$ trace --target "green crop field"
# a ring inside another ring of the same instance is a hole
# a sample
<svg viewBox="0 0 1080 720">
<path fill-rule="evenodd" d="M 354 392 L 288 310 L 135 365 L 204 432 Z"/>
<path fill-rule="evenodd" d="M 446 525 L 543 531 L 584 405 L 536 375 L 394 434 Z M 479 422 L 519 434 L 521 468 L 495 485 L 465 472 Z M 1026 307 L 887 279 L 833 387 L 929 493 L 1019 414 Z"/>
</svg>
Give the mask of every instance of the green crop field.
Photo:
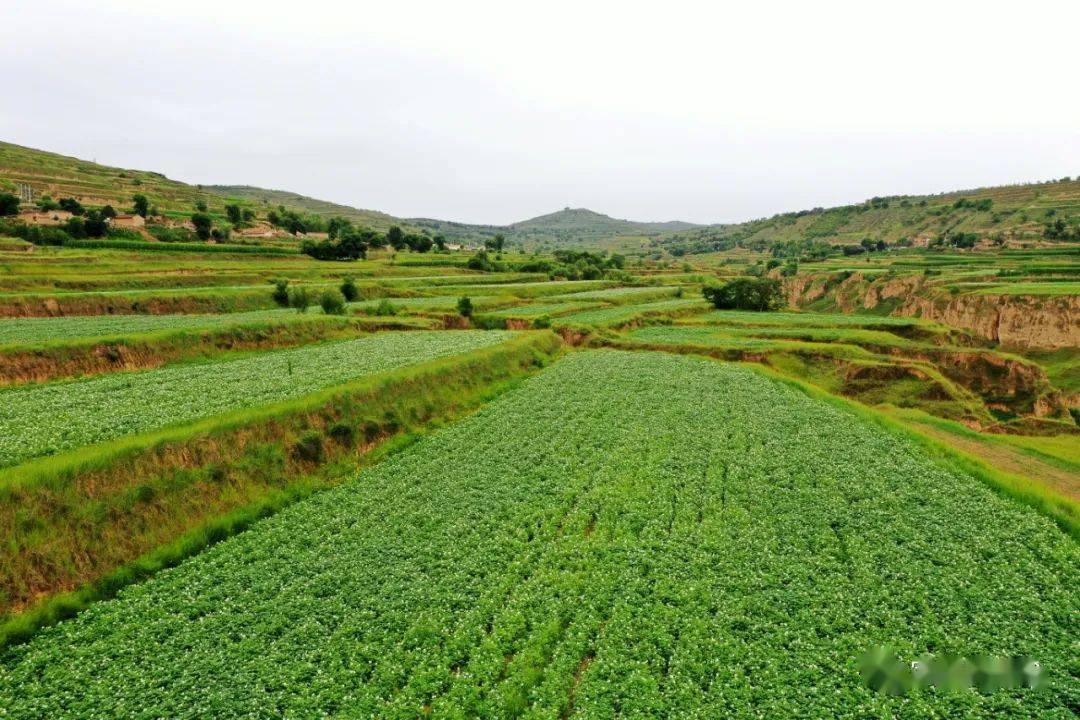
<svg viewBox="0 0 1080 720">
<path fill-rule="evenodd" d="M 679 314 L 707 310 L 707 304 L 699 298 L 678 298 L 674 299 L 648 303 L 624 305 L 583 311 L 565 316 L 559 319 L 560 324 L 606 327 L 628 322 L 640 317 L 652 315 Z"/>
<path fill-rule="evenodd" d="M 971 476 L 944 470 L 909 441 L 744 368 L 688 357 L 607 351 L 574 354 L 470 417 L 361 473 L 354 481 L 318 495 L 54 628 L 0 655 L 0 705 L 10 717 L 268 717 L 273 716 L 432 717 L 1069 717 L 1076 703 L 1075 611 L 1080 600 L 1080 550 L 1044 516 L 996 495 Z M 1045 687 L 1038 691 L 930 692 L 895 698 L 863 686 L 856 658 L 877 645 L 894 645 L 902 654 L 1031 655 L 1045 667 Z"/>
<path fill-rule="evenodd" d="M 30 344 L 77 339 L 114 337 L 168 331 L 221 327 L 235 325 L 283 322 L 304 317 L 295 310 L 283 309 L 266 310 L 208 315 L 140 315 L 51 317 L 47 318 L 17 318 L 0 320 L 0 345 L 11 344 Z M 321 315 L 319 308 L 312 308 L 308 311 L 314 315 Z"/>
<path fill-rule="evenodd" d="M 677 287 L 620 287 L 597 290 L 589 290 L 556 296 L 552 299 L 574 301 L 585 301 L 596 300 L 608 302 L 643 302 L 647 300 L 665 297 L 674 296 L 679 292 Z"/>
<path fill-rule="evenodd" d="M 234 360 L 177 366 L 136 373 L 117 374 L 75 382 L 34 385 L 0 390 L 0 468 L 27 460 L 240 408 L 283 401 L 366 375 L 498 343 L 511 335 L 499 332 L 427 332 L 386 333 L 360 339 L 261 354 Z"/>
</svg>

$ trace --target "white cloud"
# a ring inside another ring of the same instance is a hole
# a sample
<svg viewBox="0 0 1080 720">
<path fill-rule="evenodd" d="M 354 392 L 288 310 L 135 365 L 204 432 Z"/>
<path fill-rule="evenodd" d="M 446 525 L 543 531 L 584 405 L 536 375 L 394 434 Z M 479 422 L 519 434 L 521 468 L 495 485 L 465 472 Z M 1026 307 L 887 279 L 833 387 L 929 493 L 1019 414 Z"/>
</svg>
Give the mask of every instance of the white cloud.
<svg viewBox="0 0 1080 720">
<path fill-rule="evenodd" d="M 151 3 L 114 0 L 90 4 L 47 0 L 7 9 L 0 27 L 0 63 L 19 78 L 9 83 L 0 106 L 0 138 L 125 166 L 153 169 L 190 182 L 246 183 L 276 187 L 405 216 L 421 215 L 482 222 L 508 222 L 568 205 L 583 205 L 618 216 L 646 219 L 734 220 L 900 192 L 924 192 L 1080 173 L 1080 99 L 1074 91 L 1077 57 L 1073 35 L 1080 13 L 1075 3 L 816 3 L 457 2 L 453 3 L 213 2 Z"/>
</svg>

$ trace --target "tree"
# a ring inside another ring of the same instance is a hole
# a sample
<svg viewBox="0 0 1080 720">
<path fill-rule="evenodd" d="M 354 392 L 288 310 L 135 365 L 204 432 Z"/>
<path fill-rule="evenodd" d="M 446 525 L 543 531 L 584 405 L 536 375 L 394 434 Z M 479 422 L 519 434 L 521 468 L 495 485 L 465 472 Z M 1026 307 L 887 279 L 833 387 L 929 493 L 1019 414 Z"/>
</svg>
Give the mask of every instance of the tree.
<svg viewBox="0 0 1080 720">
<path fill-rule="evenodd" d="M 191 221 L 195 228 L 196 235 L 202 240 L 207 240 L 211 237 L 212 223 L 212 218 L 204 212 L 197 212 L 191 216 Z"/>
<path fill-rule="evenodd" d="M 134 204 L 133 211 L 134 213 L 143 217 L 147 217 L 149 210 L 149 201 L 146 195 L 140 194 L 135 194 L 132 199 Z"/>
<path fill-rule="evenodd" d="M 107 204 L 101 208 L 100 212 L 103 217 L 109 219 L 115 218 L 118 215 L 114 208 L 110 205 Z"/>
<path fill-rule="evenodd" d="M 304 287 L 297 287 L 288 292 L 289 306 L 295 309 L 300 313 L 305 313 L 312 302 L 311 295 L 308 289 Z"/>
<path fill-rule="evenodd" d="M 10 193 L 0 193 L 0 216 L 6 216 L 17 215 L 19 211 L 20 202 L 17 196 Z"/>
<path fill-rule="evenodd" d="M 505 235 L 498 233 L 491 238 L 485 239 L 485 249 L 499 253 L 501 252 L 505 246 Z"/>
<path fill-rule="evenodd" d="M 60 208 L 77 216 L 81 216 L 85 213 L 85 209 L 78 201 L 73 198 L 61 198 L 58 203 Z"/>
<path fill-rule="evenodd" d="M 304 240 L 301 244 L 301 252 L 318 260 L 356 260 L 365 258 L 368 245 L 373 238 L 377 237 L 377 233 L 365 228 L 353 228 L 350 223 L 347 227 L 335 229 L 338 237 L 336 242 L 329 239 L 319 242 Z"/>
<path fill-rule="evenodd" d="M 341 217 L 332 217 L 327 225 L 328 238 L 332 240 L 337 238 L 340 233 L 348 231 L 352 229 L 352 223 L 349 219 Z"/>
<path fill-rule="evenodd" d="M 342 282 L 340 289 L 341 293 L 347 302 L 354 302 L 359 296 L 359 290 L 353 278 L 349 277 Z"/>
<path fill-rule="evenodd" d="M 84 231 L 87 237 L 94 238 L 98 238 L 104 236 L 107 232 L 108 228 L 108 224 L 101 211 L 94 210 L 88 211 L 83 221 Z"/>
<path fill-rule="evenodd" d="M 420 253 L 425 253 L 430 251 L 433 246 L 433 241 L 427 235 L 410 234 L 405 237 L 406 244 L 412 251 Z"/>
<path fill-rule="evenodd" d="M 289 289 L 288 291 L 289 280 L 285 279 L 279 279 L 274 282 L 275 289 L 272 294 L 272 298 L 276 304 L 285 307 L 289 305 Z"/>
<path fill-rule="evenodd" d="M 386 235 L 387 243 L 396 250 L 401 250 L 405 245 L 404 234 L 399 226 L 394 225 L 389 228 Z"/>
<path fill-rule="evenodd" d="M 243 216 L 241 208 L 238 204 L 231 203 L 225 205 L 226 214 L 230 223 L 234 225 L 240 225 L 243 221 Z"/>
<path fill-rule="evenodd" d="M 460 315 L 466 318 L 471 318 L 473 311 L 473 305 L 470 298 L 466 296 L 462 296 L 457 303 L 457 308 Z"/>
<path fill-rule="evenodd" d="M 196 211 L 200 213 L 206 213 L 208 209 L 207 203 L 202 199 L 196 201 L 195 206 Z"/>
<path fill-rule="evenodd" d="M 436 234 L 433 239 L 434 244 L 439 252 L 442 252 L 446 250 L 446 242 L 445 237 L 441 234 Z"/>
<path fill-rule="evenodd" d="M 39 208 L 44 211 L 50 211 L 60 209 L 59 203 L 54 200 L 48 195 L 43 195 L 36 203 Z"/>
<path fill-rule="evenodd" d="M 706 286 L 701 293 L 718 309 L 730 309 L 764 311 L 777 309 L 781 305 L 783 297 L 780 282 L 774 279 L 745 277 L 733 280 L 720 286 Z"/>
<path fill-rule="evenodd" d="M 337 314 L 343 314 L 345 310 L 345 299 L 341 293 L 334 289 L 327 289 L 320 295 L 319 303 L 324 313 L 328 315 Z"/>
</svg>

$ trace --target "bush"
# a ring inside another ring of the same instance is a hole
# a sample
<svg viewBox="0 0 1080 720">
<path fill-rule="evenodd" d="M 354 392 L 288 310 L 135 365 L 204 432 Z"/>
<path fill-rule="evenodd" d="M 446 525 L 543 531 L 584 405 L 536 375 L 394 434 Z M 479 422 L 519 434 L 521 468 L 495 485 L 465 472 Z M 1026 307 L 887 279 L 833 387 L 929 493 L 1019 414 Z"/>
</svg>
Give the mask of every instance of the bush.
<svg viewBox="0 0 1080 720">
<path fill-rule="evenodd" d="M 473 313 L 473 305 L 470 298 L 466 296 L 459 299 L 457 303 L 457 308 L 460 315 L 466 318 L 471 318 Z"/>
<path fill-rule="evenodd" d="M 339 291 L 332 289 L 327 289 L 321 295 L 319 299 L 319 304 L 325 314 L 330 315 L 344 314 L 345 310 L 345 299 Z"/>
<path fill-rule="evenodd" d="M 18 197 L 10 193 L 0 193 L 0 216 L 6 216 L 17 215 L 19 211 L 19 207 L 20 203 Z"/>
<path fill-rule="evenodd" d="M 274 290 L 272 294 L 272 298 L 276 304 L 283 307 L 287 307 L 289 304 L 289 293 L 288 289 L 289 281 L 286 279 L 279 279 L 274 282 Z"/>
<path fill-rule="evenodd" d="M 152 224 L 147 226 L 148 232 L 157 240 L 161 242 L 172 243 L 187 243 L 196 240 L 192 232 L 182 227 L 170 227 L 163 225 Z"/>
<path fill-rule="evenodd" d="M 327 433 L 329 437 L 339 444 L 346 447 L 353 445 L 355 441 L 355 437 L 356 433 L 354 428 L 350 425 L 346 423 L 337 423 L 330 427 Z"/>
<path fill-rule="evenodd" d="M 372 315 L 379 316 L 395 316 L 398 312 L 398 308 L 390 302 L 390 300 L 384 298 L 376 305 L 377 306 L 368 312 Z"/>
<path fill-rule="evenodd" d="M 212 223 L 212 218 L 204 212 L 196 212 L 191 217 L 191 221 L 195 228 L 195 233 L 200 240 L 207 240 L 211 237 Z"/>
<path fill-rule="evenodd" d="M 305 435 L 293 446 L 292 453 L 295 458 L 304 462 L 317 463 L 321 463 L 325 457 L 325 449 L 322 437 L 317 431 L 311 431 Z"/>
<path fill-rule="evenodd" d="M 763 311 L 774 310 L 781 306 L 783 297 L 779 280 L 765 278 L 738 278 L 720 286 L 708 286 L 703 289 L 703 296 L 719 309 L 730 309 Z"/>
<path fill-rule="evenodd" d="M 312 298 L 309 289 L 302 287 L 292 289 L 288 292 L 289 306 L 304 314 L 312 303 Z"/>
<path fill-rule="evenodd" d="M 340 286 L 340 292 L 347 302 L 354 302 L 359 296 L 359 290 L 354 280 L 350 277 L 345 279 Z"/>
</svg>

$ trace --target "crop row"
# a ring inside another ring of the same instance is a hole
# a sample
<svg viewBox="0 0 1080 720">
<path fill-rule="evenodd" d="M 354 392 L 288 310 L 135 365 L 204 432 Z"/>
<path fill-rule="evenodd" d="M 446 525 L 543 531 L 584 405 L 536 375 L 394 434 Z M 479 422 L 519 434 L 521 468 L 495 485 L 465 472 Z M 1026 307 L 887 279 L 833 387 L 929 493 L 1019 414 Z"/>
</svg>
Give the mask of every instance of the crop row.
<svg viewBox="0 0 1080 720">
<path fill-rule="evenodd" d="M 33 344 L 54 341 L 87 338 L 106 338 L 174 330 L 207 329 L 229 326 L 291 320 L 299 315 L 295 310 L 281 309 L 269 309 L 233 313 L 201 314 L 139 315 L 104 315 L 14 318 L 0 320 L 0 345 L 11 344 Z M 318 312 L 318 308 L 313 308 L 312 312 Z"/>
<path fill-rule="evenodd" d="M 1080 598 L 1080 548 L 1044 517 L 934 464 L 910 442 L 747 369 L 684 356 L 601 351 L 573 354 L 464 420 L 362 473 L 352 482 L 308 499 L 236 537 L 0 655 L 0 708 L 15 717 L 432 717 L 1069 717 L 1080 691 L 1075 654 L 1075 614 Z M 907 658 L 921 654 L 1030 655 L 1043 662 L 1047 687 L 1037 692 L 878 694 L 862 685 L 857 664 L 864 650 L 892 644 Z"/>
<path fill-rule="evenodd" d="M 560 324 L 599 326 L 600 327 L 616 325 L 628 322 L 640 317 L 655 315 L 675 314 L 703 310 L 707 307 L 701 298 L 677 298 L 656 302 L 626 305 L 589 310 L 565 316 L 560 319 Z"/>
<path fill-rule="evenodd" d="M 0 391 L 0 467 L 134 433 L 139 433 L 241 408 L 287 400 L 360 377 L 495 344 L 508 338 L 508 333 L 473 331 L 449 332 L 388 332 L 353 340 L 271 352 L 226 361 L 175 366 L 139 372 L 114 374 L 80 381 L 16 387 Z"/>
</svg>

